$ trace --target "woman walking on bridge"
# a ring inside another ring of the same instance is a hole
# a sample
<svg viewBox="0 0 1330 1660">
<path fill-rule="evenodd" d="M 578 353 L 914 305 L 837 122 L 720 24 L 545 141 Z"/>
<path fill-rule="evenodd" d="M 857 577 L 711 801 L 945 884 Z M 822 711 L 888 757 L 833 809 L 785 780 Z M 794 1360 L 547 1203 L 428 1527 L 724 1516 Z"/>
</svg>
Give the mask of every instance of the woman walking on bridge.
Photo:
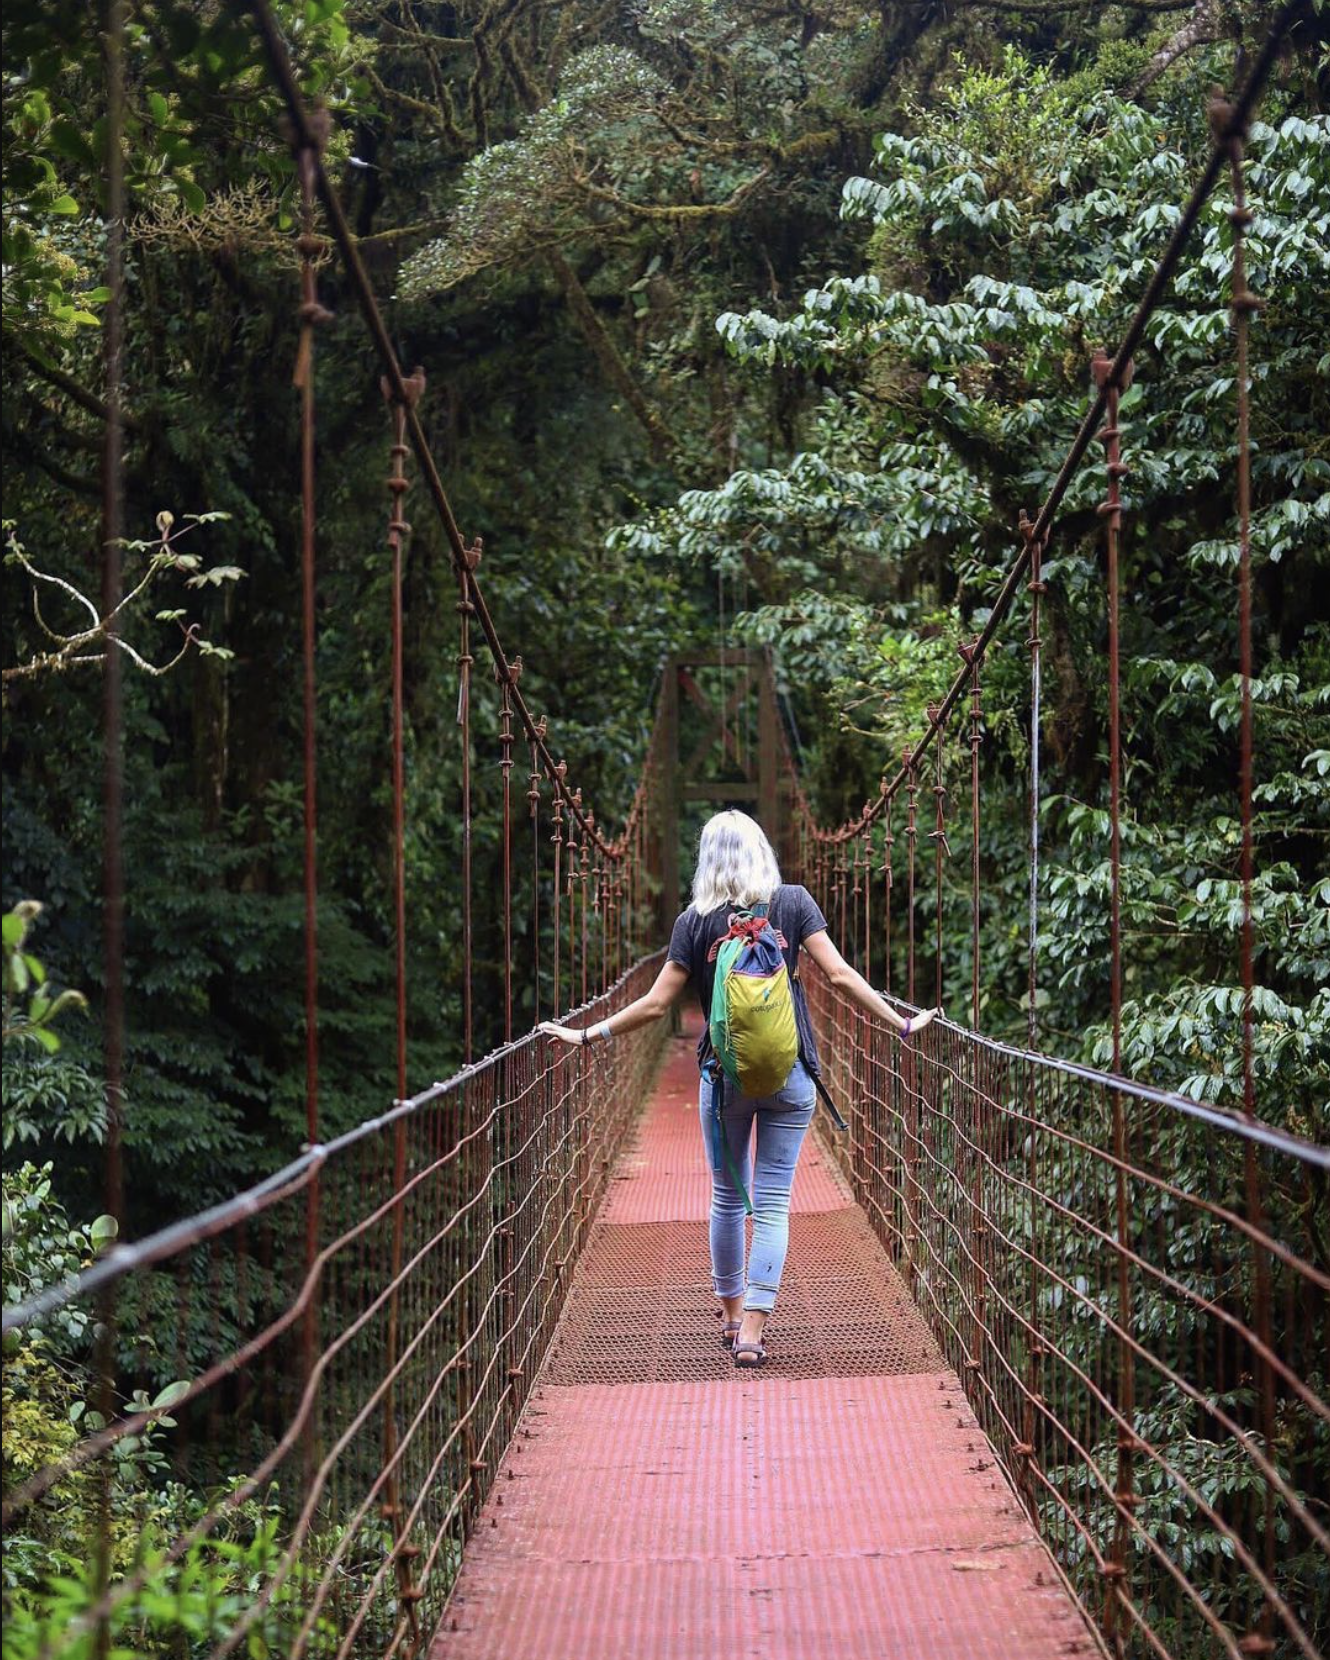
<svg viewBox="0 0 1330 1660">
<path fill-rule="evenodd" d="M 907 1019 L 898 1014 L 842 956 L 828 936 L 826 920 L 806 887 L 782 883 L 775 853 L 757 821 L 733 809 L 711 817 L 701 834 L 690 904 L 673 925 L 667 960 L 650 991 L 603 1022 L 581 1029 L 543 1022 L 540 1031 L 574 1045 L 603 1043 L 666 1015 L 692 980 L 707 1019 L 697 1048 L 701 1079 L 699 1105 L 704 1145 L 712 1177 L 710 1240 L 713 1287 L 725 1313 L 722 1340 L 738 1368 L 764 1365 L 763 1329 L 775 1303 L 788 1246 L 790 1198 L 798 1156 L 815 1109 L 820 1067 L 807 1001 L 797 970 L 801 947 L 834 986 L 905 1037 L 924 1028 L 939 1011 L 933 1008 Z M 752 1045 L 772 1044 L 763 1060 L 776 1087 L 754 1096 L 744 1093 L 729 1080 L 734 1056 L 717 1056 L 712 1042 L 717 1025 L 716 982 L 747 944 L 754 964 L 739 964 L 738 979 L 757 991 L 746 995 L 749 1003 L 783 1005 L 782 978 L 788 982 L 791 1011 L 787 1048 L 759 1033 Z M 744 1219 L 750 1187 L 754 1234 L 745 1273 Z M 769 966 L 777 960 L 773 942 L 783 963 L 772 974 L 759 968 L 756 958 L 765 949 Z M 739 942 L 719 963 L 722 943 Z M 775 1055 L 779 1077 L 769 1072 L 771 1056 Z"/>
</svg>

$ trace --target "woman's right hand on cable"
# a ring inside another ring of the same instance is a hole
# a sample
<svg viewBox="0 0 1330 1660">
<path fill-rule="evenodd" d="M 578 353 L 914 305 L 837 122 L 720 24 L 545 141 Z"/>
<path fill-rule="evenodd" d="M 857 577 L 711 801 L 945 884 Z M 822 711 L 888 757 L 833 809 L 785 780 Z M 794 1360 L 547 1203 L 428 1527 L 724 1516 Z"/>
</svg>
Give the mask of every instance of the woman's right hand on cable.
<svg viewBox="0 0 1330 1660">
<path fill-rule="evenodd" d="M 921 1011 L 918 1015 L 909 1016 L 908 1029 L 902 1028 L 901 1035 L 912 1037 L 916 1035 L 932 1022 L 942 1011 L 939 1006 Z"/>
<path fill-rule="evenodd" d="M 544 1035 L 571 1045 L 580 1045 L 584 1042 L 581 1030 L 563 1026 L 553 1022 L 541 1022 L 536 1029 Z"/>
</svg>

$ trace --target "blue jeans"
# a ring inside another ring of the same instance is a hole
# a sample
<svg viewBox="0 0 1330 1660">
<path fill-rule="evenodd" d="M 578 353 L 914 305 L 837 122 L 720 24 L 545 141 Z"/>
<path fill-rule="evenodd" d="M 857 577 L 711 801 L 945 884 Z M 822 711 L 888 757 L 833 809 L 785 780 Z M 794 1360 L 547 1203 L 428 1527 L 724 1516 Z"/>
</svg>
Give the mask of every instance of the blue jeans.
<svg viewBox="0 0 1330 1660">
<path fill-rule="evenodd" d="M 798 1155 L 815 1109 L 816 1089 L 801 1060 L 796 1062 L 780 1091 L 759 1100 L 742 1097 L 728 1080 L 725 1084 L 722 1123 L 730 1159 L 753 1198 L 753 1230 L 746 1283 L 744 1260 L 744 1206 L 723 1155 L 717 1165 L 713 1126 L 711 1081 L 703 1076 L 700 1088 L 700 1115 L 704 1146 L 713 1181 L 710 1217 L 710 1247 L 714 1290 L 718 1297 L 744 1296 L 745 1310 L 772 1312 L 788 1247 L 790 1197 Z M 753 1121 L 757 1126 L 755 1167 L 751 1150 Z"/>
</svg>

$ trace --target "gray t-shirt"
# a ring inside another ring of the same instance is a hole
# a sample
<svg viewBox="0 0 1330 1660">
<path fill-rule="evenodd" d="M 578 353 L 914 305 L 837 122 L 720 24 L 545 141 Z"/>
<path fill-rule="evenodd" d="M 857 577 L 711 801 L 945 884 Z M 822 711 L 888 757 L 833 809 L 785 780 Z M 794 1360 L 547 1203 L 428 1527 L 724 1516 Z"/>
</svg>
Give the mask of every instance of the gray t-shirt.
<svg viewBox="0 0 1330 1660">
<path fill-rule="evenodd" d="M 819 1075 L 820 1066 L 804 988 L 797 975 L 800 947 L 809 935 L 827 929 L 826 920 L 812 895 L 802 885 L 780 885 L 770 902 L 768 921 L 785 938 L 784 955 L 791 980 L 792 996 L 801 1057 L 810 1074 Z M 681 913 L 673 926 L 667 958 L 687 970 L 698 995 L 705 1021 L 709 1018 L 715 975 L 715 962 L 707 959 L 712 944 L 729 931 L 729 917 L 737 907 L 727 903 L 703 915 L 690 908 Z M 706 1024 L 698 1044 L 698 1064 L 704 1065 L 713 1053 Z"/>
</svg>

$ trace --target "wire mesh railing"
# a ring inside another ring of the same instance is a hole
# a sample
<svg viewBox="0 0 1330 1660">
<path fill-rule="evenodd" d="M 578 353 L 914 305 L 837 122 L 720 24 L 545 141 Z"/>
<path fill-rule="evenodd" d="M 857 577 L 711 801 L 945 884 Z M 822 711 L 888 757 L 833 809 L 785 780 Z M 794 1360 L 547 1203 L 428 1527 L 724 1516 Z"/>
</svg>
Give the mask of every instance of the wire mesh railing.
<svg viewBox="0 0 1330 1660">
<path fill-rule="evenodd" d="M 806 982 L 850 1131 L 845 1157 L 856 1195 L 915 1295 L 1022 1499 L 1079 1600 L 1097 1620 L 1115 1654 L 1319 1657 L 1330 1638 L 1330 1386 L 1330 1151 L 1260 1123 L 1069 1063 L 1002 1045 L 942 1020 L 903 1045 L 814 971 Z"/>
<path fill-rule="evenodd" d="M 659 1023 L 592 1051 L 568 1051 L 533 1034 L 298 1160 L 253 1191 L 138 1244 L 110 1252 L 78 1282 L 4 1315 L 11 1365 L 43 1366 L 42 1334 L 52 1320 L 85 1315 L 89 1342 L 112 1289 L 117 1311 L 110 1392 L 119 1409 L 83 1418 L 69 1444 L 5 1496 L 6 1550 L 64 1565 L 40 1595 L 8 1598 L 6 1651 L 65 1656 L 99 1653 L 295 1656 L 418 1655 L 436 1626 L 467 1538 L 551 1337 L 577 1255 L 635 1106 L 646 1092 L 663 1031 Z M 584 1011 L 597 1020 L 641 994 L 658 970 L 660 958 L 645 958 Z M 311 1187 L 318 1185 L 318 1251 L 307 1269 L 301 1248 Z"/>
</svg>

